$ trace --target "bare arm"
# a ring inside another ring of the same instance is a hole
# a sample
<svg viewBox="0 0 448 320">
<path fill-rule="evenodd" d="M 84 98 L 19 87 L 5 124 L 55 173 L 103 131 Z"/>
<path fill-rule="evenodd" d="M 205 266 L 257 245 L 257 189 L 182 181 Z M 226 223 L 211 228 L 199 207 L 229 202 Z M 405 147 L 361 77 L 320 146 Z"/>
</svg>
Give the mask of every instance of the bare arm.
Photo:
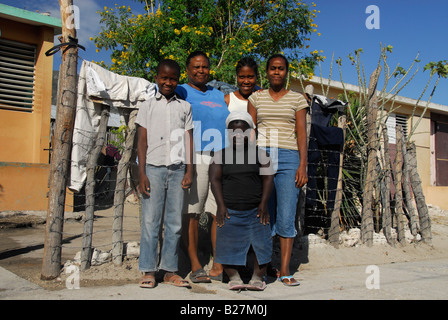
<svg viewBox="0 0 448 320">
<path fill-rule="evenodd" d="M 226 94 L 224 97 L 225 103 L 226 101 L 226 103 L 228 107 L 230 102 L 230 98 L 229 94 Z"/>
<path fill-rule="evenodd" d="M 300 188 L 305 185 L 308 181 L 307 170 L 307 145 L 306 122 L 306 118 L 307 110 L 303 109 L 296 112 L 296 126 L 297 142 L 300 159 L 300 164 L 298 169 L 296 173 L 296 179 L 295 177 L 296 186 Z"/>
<path fill-rule="evenodd" d="M 138 188 L 140 193 L 149 196 L 150 187 L 150 183 L 145 171 L 146 161 L 146 154 L 148 146 L 147 143 L 147 129 L 141 126 L 138 126 L 138 136 L 137 153 L 138 159 L 139 179 L 139 183 Z"/>
<path fill-rule="evenodd" d="M 248 101 L 248 105 L 247 110 L 248 112 L 251 116 L 253 120 L 255 125 L 258 127 L 257 122 L 257 112 L 255 108 L 250 101 Z"/>
<path fill-rule="evenodd" d="M 193 157 L 193 144 L 192 129 L 191 129 L 185 132 L 186 157 L 186 171 L 184 177 L 182 181 L 182 188 L 186 189 L 191 187 L 191 186 L 193 179 L 194 170 Z"/>
<path fill-rule="evenodd" d="M 260 223 L 265 224 L 269 224 L 269 220 L 270 218 L 268 210 L 268 201 L 274 187 L 274 174 L 271 161 L 269 157 L 265 151 L 261 149 L 257 149 L 259 150 L 260 165 L 261 169 L 260 168 L 260 173 L 262 180 L 262 197 L 260 203 L 258 207 L 258 213 L 257 215 L 260 219 Z"/>
<path fill-rule="evenodd" d="M 218 163 L 212 160 L 209 166 L 209 177 L 211 185 L 211 189 L 215 198 L 217 204 L 217 208 L 216 221 L 218 226 L 220 227 L 224 226 L 225 218 L 230 218 L 229 213 L 228 215 L 227 209 L 224 202 L 222 188 L 222 164 Z M 221 155 L 221 151 L 215 155 L 215 159 Z"/>
</svg>

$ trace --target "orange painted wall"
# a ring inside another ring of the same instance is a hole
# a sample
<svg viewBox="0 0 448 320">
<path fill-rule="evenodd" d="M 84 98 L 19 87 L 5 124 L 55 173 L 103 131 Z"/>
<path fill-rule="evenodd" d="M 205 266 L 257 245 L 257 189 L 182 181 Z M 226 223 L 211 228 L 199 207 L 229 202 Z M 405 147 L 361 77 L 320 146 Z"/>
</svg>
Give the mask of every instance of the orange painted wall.
<svg viewBox="0 0 448 320">
<path fill-rule="evenodd" d="M 0 109 L 0 162 L 49 163 L 49 150 L 44 150 L 49 148 L 51 106 L 51 95 L 53 64 L 53 58 L 45 56 L 45 52 L 53 46 L 53 42 L 54 32 L 52 28 L 43 26 L 38 27 L 0 18 L 1 38 L 31 44 L 37 45 L 37 56 L 35 68 L 35 82 L 33 108 L 33 112 L 25 112 Z"/>
<path fill-rule="evenodd" d="M 42 26 L 35 26 L 0 18 L 1 38 L 36 45 L 35 84 L 34 91 L 33 112 L 25 112 L 0 109 L 0 211 L 18 211 L 22 210 L 39 211 L 48 210 L 48 183 L 50 166 L 49 161 L 49 152 L 52 84 L 53 62 L 53 56 L 46 57 L 45 52 L 53 47 L 54 32 L 53 28 Z M 67 192 L 66 211 L 73 211 L 73 193 Z"/>
</svg>

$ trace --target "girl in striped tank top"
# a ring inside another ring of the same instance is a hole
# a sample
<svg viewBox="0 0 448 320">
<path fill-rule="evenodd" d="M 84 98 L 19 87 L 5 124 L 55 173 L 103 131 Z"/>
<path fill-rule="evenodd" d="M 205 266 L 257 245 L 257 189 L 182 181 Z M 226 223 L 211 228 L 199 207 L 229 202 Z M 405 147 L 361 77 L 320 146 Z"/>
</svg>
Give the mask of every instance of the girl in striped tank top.
<svg viewBox="0 0 448 320">
<path fill-rule="evenodd" d="M 279 281 L 288 286 L 295 286 L 299 284 L 290 272 L 289 267 L 294 238 L 297 233 L 295 226 L 295 219 L 298 197 L 301 187 L 308 182 L 307 170 L 306 115 L 308 104 L 302 94 L 285 89 L 289 63 L 283 55 L 275 54 L 268 59 L 266 69 L 267 75 L 270 85 L 269 89 L 256 92 L 249 97 L 248 109 L 257 127 L 257 143 L 259 147 L 265 148 L 274 163 L 274 188 L 269 203 L 270 220 L 273 236 L 278 235 L 280 240 L 281 256 L 281 263 L 280 270 L 277 275 Z"/>
</svg>

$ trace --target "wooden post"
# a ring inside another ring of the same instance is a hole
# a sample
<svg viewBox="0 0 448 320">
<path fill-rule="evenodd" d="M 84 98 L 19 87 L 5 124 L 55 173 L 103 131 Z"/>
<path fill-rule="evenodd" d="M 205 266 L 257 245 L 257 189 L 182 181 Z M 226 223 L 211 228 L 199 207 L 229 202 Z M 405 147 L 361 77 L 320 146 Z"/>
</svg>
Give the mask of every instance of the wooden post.
<svg viewBox="0 0 448 320">
<path fill-rule="evenodd" d="M 122 265 L 123 243 L 123 219 L 125 195 L 127 173 L 133 150 L 135 136 L 136 132 L 135 120 L 138 112 L 138 110 L 132 110 L 129 117 L 128 126 L 128 130 L 125 143 L 125 149 L 118 165 L 117 174 L 117 180 L 114 198 L 114 217 L 112 229 L 112 257 L 114 265 Z"/>
<path fill-rule="evenodd" d="M 404 225 L 403 199 L 402 194 L 402 179 L 403 157 L 402 148 L 403 142 L 403 138 L 402 129 L 401 125 L 396 125 L 396 149 L 397 149 L 395 161 L 395 184 L 395 213 L 397 218 L 398 240 L 402 245 L 406 244 Z"/>
<path fill-rule="evenodd" d="M 420 231 L 422 237 L 422 241 L 430 246 L 432 244 L 432 240 L 431 223 L 421 184 L 421 180 L 418 173 L 417 169 L 417 165 L 416 150 L 415 143 L 411 142 L 407 145 L 407 150 L 409 154 L 410 176 L 411 184 L 417 206 L 417 210 L 419 215 Z"/>
<path fill-rule="evenodd" d="M 89 155 L 86 167 L 86 186 L 85 188 L 86 204 L 84 225 L 81 258 L 81 270 L 85 270 L 89 269 L 91 265 L 92 249 L 92 240 L 94 216 L 95 198 L 95 169 L 97 165 L 99 156 L 103 147 L 105 146 L 107 127 L 109 116 L 109 107 L 105 105 L 102 105 L 101 117 L 98 131 L 94 146 L 90 152 Z"/>
<path fill-rule="evenodd" d="M 340 156 L 339 167 L 338 181 L 334 208 L 331 215 L 331 221 L 329 233 L 329 242 L 336 248 L 340 247 L 339 246 L 340 220 L 340 211 L 342 198 L 343 168 L 343 164 L 344 156 L 343 152 L 344 148 L 342 145 Z M 343 130 L 343 141 L 345 141 L 346 131 L 346 115 L 343 115 L 338 118 L 338 127 Z"/>
<path fill-rule="evenodd" d="M 385 236 L 387 241 L 391 246 L 395 246 L 395 242 L 393 238 L 391 233 L 392 227 L 392 218 L 390 204 L 390 199 L 391 169 L 391 163 L 389 151 L 389 144 L 387 127 L 385 125 L 382 130 L 383 134 L 384 142 L 384 183 L 383 206 L 383 232 Z"/>
<path fill-rule="evenodd" d="M 403 163 L 403 191 L 405 203 L 409 217 L 411 234 L 415 237 L 418 231 L 418 226 L 416 214 L 414 204 L 412 198 L 412 192 L 410 186 L 410 181 L 409 176 L 410 168 L 409 161 L 410 163 L 409 154 L 406 149 L 406 143 L 404 142 L 402 143 Z"/>
<path fill-rule="evenodd" d="M 377 104 L 377 99 L 378 101 L 376 90 L 378 80 L 381 70 L 381 66 L 378 66 L 376 70 L 371 74 L 368 95 L 369 93 L 367 119 L 367 135 L 368 139 L 367 152 L 368 159 L 366 179 L 363 192 L 363 202 L 361 228 L 361 240 L 370 247 L 373 243 L 373 236 L 374 228 L 372 203 L 373 205 L 373 195 L 374 185 L 376 178 L 377 154 L 378 137 L 376 124 L 378 107 Z"/>
<path fill-rule="evenodd" d="M 57 114 L 55 123 L 54 140 L 54 146 L 51 159 L 50 175 L 49 205 L 47 213 L 41 280 L 50 280 L 55 278 L 60 274 L 61 266 L 62 238 L 66 192 L 67 178 L 70 165 L 70 156 L 77 96 L 77 69 L 78 47 L 63 48 L 59 76 L 58 89 Z M 62 43 L 69 42 L 69 36 L 76 39 L 76 30 L 73 23 L 69 19 L 73 19 L 72 11 L 70 9 L 72 5 L 72 0 L 59 0 L 62 24 Z"/>
</svg>

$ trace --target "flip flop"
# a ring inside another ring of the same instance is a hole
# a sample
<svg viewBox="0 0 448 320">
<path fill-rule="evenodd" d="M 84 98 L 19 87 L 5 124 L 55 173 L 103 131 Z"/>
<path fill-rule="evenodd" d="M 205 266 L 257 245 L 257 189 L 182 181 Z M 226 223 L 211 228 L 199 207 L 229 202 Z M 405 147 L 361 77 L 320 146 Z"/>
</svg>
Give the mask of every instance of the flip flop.
<svg viewBox="0 0 448 320">
<path fill-rule="evenodd" d="M 242 280 L 232 280 L 234 281 L 229 281 L 228 286 L 230 290 L 242 290 L 246 289 L 246 287 L 243 282 Z"/>
<path fill-rule="evenodd" d="M 267 286 L 265 281 L 259 280 L 250 280 L 248 285 L 246 286 L 247 290 L 256 291 L 263 291 Z"/>
<path fill-rule="evenodd" d="M 211 281 L 204 269 L 201 268 L 194 272 L 190 273 L 190 280 L 194 283 L 211 283 Z M 207 278 L 205 279 L 199 279 L 201 278 Z"/>
<path fill-rule="evenodd" d="M 293 275 L 289 275 L 291 276 L 283 276 L 276 278 L 279 279 L 277 280 L 281 282 L 286 286 L 297 286 L 301 284 L 296 280 L 294 279 Z M 296 282 L 291 283 L 291 279 L 292 279 Z"/>
<path fill-rule="evenodd" d="M 211 280 L 220 281 L 222 282 L 223 280 L 223 272 L 219 274 L 220 275 L 214 276 L 208 275 L 208 276 Z"/>
<path fill-rule="evenodd" d="M 145 274 L 141 279 L 139 283 L 139 286 L 142 288 L 154 288 L 156 284 L 155 277 L 154 275 L 149 274 Z"/>
<path fill-rule="evenodd" d="M 168 276 L 167 278 L 168 272 L 164 277 L 164 283 L 173 285 L 179 287 L 190 287 L 190 286 L 189 282 L 178 275 L 174 273 L 168 278 Z"/>
</svg>

